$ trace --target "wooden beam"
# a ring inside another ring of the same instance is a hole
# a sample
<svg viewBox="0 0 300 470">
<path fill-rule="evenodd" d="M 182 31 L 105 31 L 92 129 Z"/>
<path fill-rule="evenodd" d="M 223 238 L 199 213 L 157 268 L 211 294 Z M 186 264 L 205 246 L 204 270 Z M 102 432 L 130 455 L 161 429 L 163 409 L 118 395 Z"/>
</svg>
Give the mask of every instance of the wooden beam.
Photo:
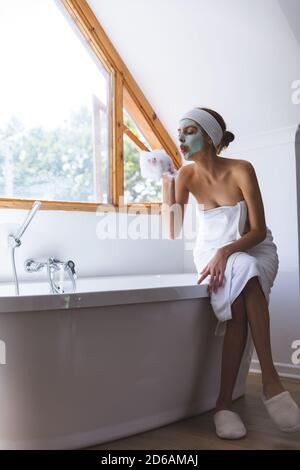
<svg viewBox="0 0 300 470">
<path fill-rule="evenodd" d="M 163 147 L 152 128 L 147 121 L 127 89 L 124 85 L 123 96 L 123 103 L 124 107 L 143 135 L 149 143 L 152 149 L 157 149 Z"/>
<path fill-rule="evenodd" d="M 149 148 L 142 142 L 139 139 L 126 125 L 123 125 L 123 130 L 126 135 L 134 142 L 134 144 L 142 150 L 147 151 L 149 151 Z"/>
<path fill-rule="evenodd" d="M 112 160 L 113 176 L 113 204 L 118 205 L 122 203 L 124 191 L 124 155 L 123 132 L 123 109 L 122 105 L 123 101 L 123 76 L 117 71 L 114 76 L 113 97 L 112 102 L 114 106 L 113 113 L 113 151 L 112 153 L 114 157 Z"/>
</svg>

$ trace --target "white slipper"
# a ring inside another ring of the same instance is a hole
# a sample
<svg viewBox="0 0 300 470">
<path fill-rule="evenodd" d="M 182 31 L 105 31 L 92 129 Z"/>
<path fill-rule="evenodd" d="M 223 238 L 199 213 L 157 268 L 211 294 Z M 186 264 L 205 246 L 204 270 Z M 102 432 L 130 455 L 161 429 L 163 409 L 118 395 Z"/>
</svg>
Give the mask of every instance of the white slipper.
<svg viewBox="0 0 300 470">
<path fill-rule="evenodd" d="M 238 414 L 229 410 L 221 410 L 216 412 L 214 416 L 214 421 L 216 429 L 216 433 L 218 437 L 225 439 L 239 439 L 245 436 L 247 432 L 245 427 L 241 419 Z"/>
<path fill-rule="evenodd" d="M 279 428 L 281 430 L 287 432 L 294 432 L 300 430 L 300 411 L 298 406 L 288 391 L 284 391 L 268 399 L 267 400 L 262 392 L 262 400 L 265 406 L 270 417 Z"/>
</svg>

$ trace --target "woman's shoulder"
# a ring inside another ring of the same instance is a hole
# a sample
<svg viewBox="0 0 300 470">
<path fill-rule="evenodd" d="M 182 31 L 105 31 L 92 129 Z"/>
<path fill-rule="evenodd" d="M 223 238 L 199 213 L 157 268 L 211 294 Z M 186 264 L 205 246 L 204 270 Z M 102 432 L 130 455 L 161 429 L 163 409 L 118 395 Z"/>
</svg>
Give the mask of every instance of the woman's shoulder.
<svg viewBox="0 0 300 470">
<path fill-rule="evenodd" d="M 181 176 L 179 177 L 184 178 L 189 176 L 193 173 L 194 167 L 193 169 L 194 165 L 195 164 L 189 163 L 181 166 L 178 171 L 178 176 Z"/>
<path fill-rule="evenodd" d="M 232 166 L 230 168 L 230 172 L 235 180 L 239 187 L 251 186 L 255 187 L 254 186 L 258 184 L 257 182 L 257 178 L 255 169 L 253 165 L 250 161 L 243 159 L 229 159 L 232 161 L 228 164 Z"/>
<path fill-rule="evenodd" d="M 221 157 L 224 158 L 224 162 L 228 168 L 236 173 L 244 173 L 255 172 L 254 168 L 251 162 L 247 160 L 243 159 L 231 158 L 232 157 L 228 158 Z"/>
<path fill-rule="evenodd" d="M 224 169 L 231 171 L 238 172 L 245 172 L 253 171 L 254 169 L 253 165 L 248 161 L 244 159 L 235 158 L 231 157 L 220 157 L 224 165 Z M 178 175 L 182 179 L 189 178 L 196 173 L 197 175 L 196 166 L 194 163 L 189 163 L 181 166 L 178 171 Z"/>
<path fill-rule="evenodd" d="M 223 161 L 225 161 L 228 165 L 237 166 L 244 166 L 251 165 L 251 162 L 248 161 L 244 159 L 240 159 L 231 157 L 221 157 Z"/>
</svg>

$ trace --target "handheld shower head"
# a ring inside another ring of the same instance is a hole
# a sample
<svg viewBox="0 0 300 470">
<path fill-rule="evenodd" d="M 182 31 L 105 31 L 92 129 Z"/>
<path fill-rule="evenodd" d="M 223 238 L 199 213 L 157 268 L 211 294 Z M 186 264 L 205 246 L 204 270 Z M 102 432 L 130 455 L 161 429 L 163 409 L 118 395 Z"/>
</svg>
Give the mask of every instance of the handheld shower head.
<svg viewBox="0 0 300 470">
<path fill-rule="evenodd" d="M 20 240 L 26 229 L 30 223 L 35 214 L 41 205 L 41 201 L 35 201 L 31 209 L 20 228 L 16 236 L 12 233 L 8 235 L 8 245 L 11 251 L 11 256 L 15 286 L 16 295 L 19 295 L 19 286 L 17 273 L 15 259 L 15 248 L 21 246 L 21 240 Z"/>
<path fill-rule="evenodd" d="M 41 202 L 39 201 L 35 201 L 31 209 L 23 223 L 20 228 L 19 231 L 15 237 L 16 240 L 20 241 L 20 240 L 26 229 L 30 223 L 35 214 L 40 207 L 41 206 Z"/>
</svg>

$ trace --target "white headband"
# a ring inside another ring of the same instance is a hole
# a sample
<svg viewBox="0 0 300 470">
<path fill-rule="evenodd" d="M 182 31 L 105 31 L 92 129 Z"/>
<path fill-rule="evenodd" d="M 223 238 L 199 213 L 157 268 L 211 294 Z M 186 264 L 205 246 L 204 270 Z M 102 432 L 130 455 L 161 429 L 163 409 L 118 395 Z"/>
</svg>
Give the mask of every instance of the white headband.
<svg viewBox="0 0 300 470">
<path fill-rule="evenodd" d="M 221 140 L 223 135 L 223 131 L 220 125 L 216 119 L 208 112 L 204 110 L 196 108 L 193 109 L 184 114 L 180 121 L 184 119 L 192 119 L 202 127 L 207 133 L 211 138 L 216 149 Z"/>
</svg>

